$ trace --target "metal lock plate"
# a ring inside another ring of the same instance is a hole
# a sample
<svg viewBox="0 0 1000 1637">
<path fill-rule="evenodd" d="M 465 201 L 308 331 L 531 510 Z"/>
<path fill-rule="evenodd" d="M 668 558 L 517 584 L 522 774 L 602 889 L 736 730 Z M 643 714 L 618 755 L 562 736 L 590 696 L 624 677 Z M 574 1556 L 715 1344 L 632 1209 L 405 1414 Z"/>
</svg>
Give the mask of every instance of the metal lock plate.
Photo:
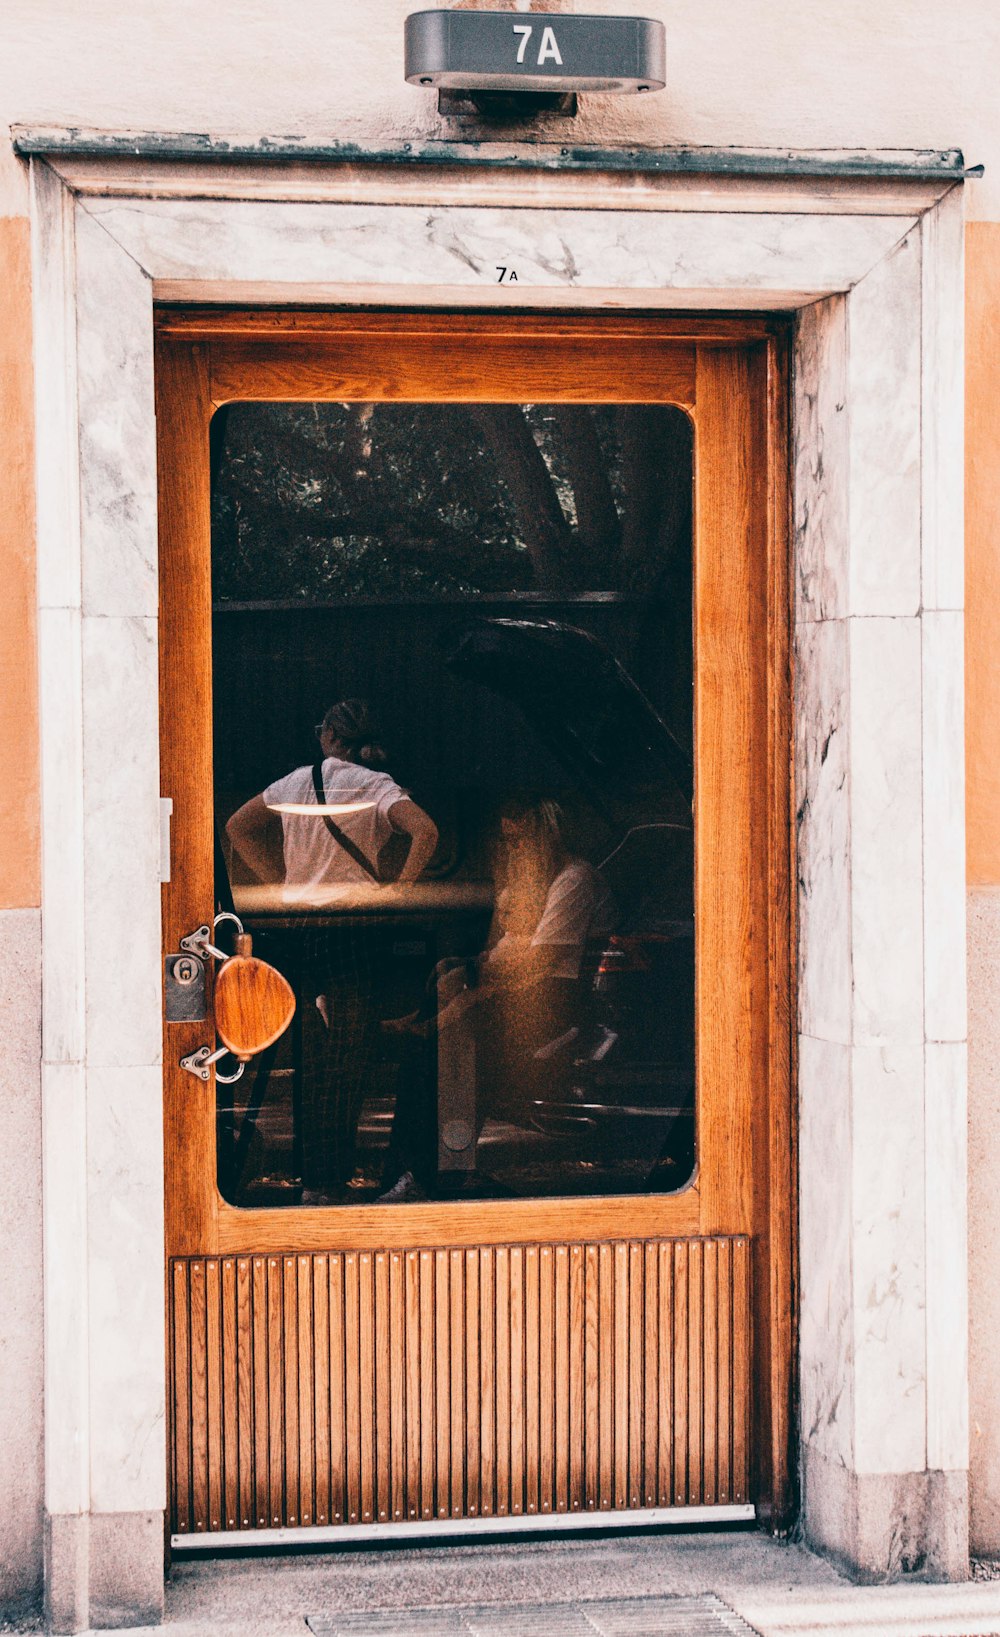
<svg viewBox="0 0 1000 1637">
<path fill-rule="evenodd" d="M 181 952 L 168 955 L 165 959 L 164 985 L 165 1001 L 165 1014 L 167 1022 L 186 1022 L 203 1021 L 207 1016 L 205 964 L 201 958 L 191 953 Z"/>
</svg>

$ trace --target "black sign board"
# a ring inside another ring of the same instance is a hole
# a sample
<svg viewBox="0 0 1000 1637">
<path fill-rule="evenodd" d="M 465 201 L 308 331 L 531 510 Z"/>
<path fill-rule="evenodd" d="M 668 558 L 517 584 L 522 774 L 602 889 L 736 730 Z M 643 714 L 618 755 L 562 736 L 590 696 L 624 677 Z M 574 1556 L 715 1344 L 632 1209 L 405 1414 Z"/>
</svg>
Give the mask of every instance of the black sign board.
<svg viewBox="0 0 1000 1637">
<path fill-rule="evenodd" d="M 405 76 L 409 83 L 447 90 L 635 92 L 661 90 L 665 83 L 665 36 L 662 22 L 640 17 L 505 11 L 431 10 L 410 14 L 405 24 Z"/>
</svg>

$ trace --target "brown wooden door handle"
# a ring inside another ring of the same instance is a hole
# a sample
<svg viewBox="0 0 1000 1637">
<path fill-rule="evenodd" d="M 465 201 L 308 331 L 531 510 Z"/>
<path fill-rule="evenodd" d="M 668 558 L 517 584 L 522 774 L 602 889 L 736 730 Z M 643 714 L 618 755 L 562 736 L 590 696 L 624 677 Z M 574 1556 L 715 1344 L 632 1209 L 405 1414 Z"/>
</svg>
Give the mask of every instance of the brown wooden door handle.
<svg viewBox="0 0 1000 1637">
<path fill-rule="evenodd" d="M 253 956 L 251 935 L 242 932 L 237 935 L 235 952 L 217 971 L 214 988 L 214 1011 L 216 1032 L 219 1039 L 238 1060 L 244 1062 L 263 1051 L 283 1034 L 291 1022 L 296 1004 L 294 992 L 283 975 L 267 963 Z"/>
</svg>

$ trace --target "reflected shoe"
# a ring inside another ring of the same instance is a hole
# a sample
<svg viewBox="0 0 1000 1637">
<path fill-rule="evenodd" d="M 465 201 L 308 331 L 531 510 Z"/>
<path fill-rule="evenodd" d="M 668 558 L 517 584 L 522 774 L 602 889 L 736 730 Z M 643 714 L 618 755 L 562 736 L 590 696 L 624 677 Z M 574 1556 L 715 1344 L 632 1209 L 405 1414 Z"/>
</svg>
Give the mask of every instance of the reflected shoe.
<svg viewBox="0 0 1000 1637">
<path fill-rule="evenodd" d="M 412 1172 L 406 1170 L 391 1187 L 377 1197 L 374 1204 L 393 1203 L 422 1202 L 427 1200 L 427 1194 L 416 1180 Z"/>
</svg>

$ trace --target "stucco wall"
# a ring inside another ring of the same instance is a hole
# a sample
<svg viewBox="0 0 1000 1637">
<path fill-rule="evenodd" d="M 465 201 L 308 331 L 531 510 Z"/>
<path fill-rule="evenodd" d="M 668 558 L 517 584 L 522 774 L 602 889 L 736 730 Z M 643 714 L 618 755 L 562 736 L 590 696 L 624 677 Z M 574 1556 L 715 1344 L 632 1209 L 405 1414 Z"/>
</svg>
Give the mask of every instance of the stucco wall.
<svg viewBox="0 0 1000 1637">
<path fill-rule="evenodd" d="M 1000 12 L 986 0 L 958 0 L 944 8 L 935 0 L 843 0 L 835 6 L 815 0 L 642 0 L 578 0 L 575 9 L 662 16 L 667 30 L 667 90 L 659 96 L 633 99 L 587 98 L 571 132 L 574 140 L 810 147 L 963 146 L 971 163 L 1000 157 L 1000 116 L 995 91 Z M 5 50 L 0 68 L 0 125 L 10 120 L 169 129 L 414 137 L 440 133 L 435 95 L 406 85 L 402 78 L 403 19 L 418 0 L 371 0 L 363 7 L 312 0 L 276 9 L 271 0 L 171 0 L 91 0 L 82 8 L 72 0 L 9 0 L 4 9 Z M 1 166 L 0 214 L 23 208 L 23 180 L 7 154 Z M 1000 217 L 999 162 L 970 201 L 974 215 Z"/>
<path fill-rule="evenodd" d="M 22 956 L 17 1000 L 5 985 L 0 1101 L 5 1110 L 0 1241 L 0 1359 L 28 1388 L 0 1396 L 0 1449 L 18 1451 L 17 1483 L 0 1493 L 0 1560 L 8 1565 L 0 1601 L 37 1585 L 41 1415 L 37 1092 L 32 1077 L 37 1023 L 37 943 L 24 933 L 24 914 L 38 906 L 36 686 L 32 621 L 31 398 L 26 175 L 5 134 L 10 123 L 306 135 L 322 138 L 419 138 L 462 131 L 438 117 L 435 95 L 406 86 L 402 78 L 402 21 L 418 0 L 371 0 L 363 9 L 321 0 L 275 9 L 272 0 L 172 0 L 7 1 L 0 71 L 0 465 L 5 472 L 0 522 L 2 683 L 0 696 L 0 910 Z M 575 141 L 798 147 L 961 146 L 988 174 L 967 188 L 969 272 L 968 698 L 970 881 L 983 890 L 973 898 L 971 1067 L 973 1418 L 973 1474 L 974 1536 L 980 1548 L 1000 1552 L 1000 1378 L 981 1339 L 996 1333 L 1000 1238 L 993 1228 L 997 1141 L 994 1040 L 1000 1035 L 997 913 L 989 889 L 1000 886 L 1000 780 L 992 727 L 1000 712 L 1000 668 L 996 640 L 1000 587 L 1000 109 L 993 79 L 1000 46 L 1000 9 L 984 0 L 896 0 L 874 9 L 867 0 L 802 4 L 787 0 L 601 0 L 576 7 L 662 16 L 668 32 L 668 86 L 659 97 L 583 99 L 578 120 L 548 124 L 547 135 Z"/>
</svg>

